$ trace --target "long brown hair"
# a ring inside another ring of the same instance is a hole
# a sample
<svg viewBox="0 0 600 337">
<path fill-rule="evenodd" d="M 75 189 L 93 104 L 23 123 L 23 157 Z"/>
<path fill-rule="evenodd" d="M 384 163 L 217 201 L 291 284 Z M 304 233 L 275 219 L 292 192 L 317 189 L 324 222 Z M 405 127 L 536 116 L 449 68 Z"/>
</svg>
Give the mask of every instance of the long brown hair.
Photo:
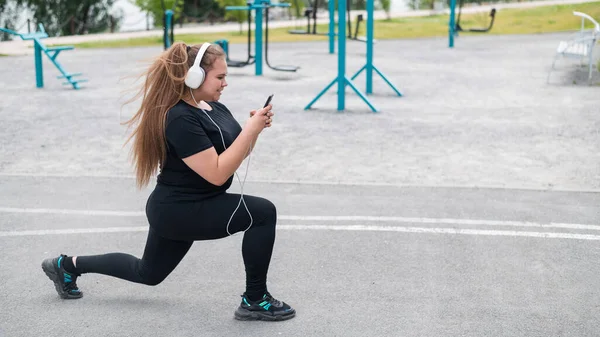
<svg viewBox="0 0 600 337">
<path fill-rule="evenodd" d="M 165 133 L 166 119 L 168 111 L 183 98 L 189 94 L 184 83 L 187 72 L 192 65 L 201 45 L 192 46 L 188 48 L 185 43 L 177 42 L 158 56 L 144 74 L 146 78 L 138 93 L 130 100 L 126 104 L 134 101 L 142 97 L 141 105 L 133 117 L 122 124 L 135 128 L 125 143 L 134 138 L 133 146 L 131 151 L 132 159 L 135 167 L 137 187 L 141 189 L 147 185 L 152 175 L 156 173 L 157 169 L 163 165 L 166 159 L 167 145 Z M 200 66 L 208 72 L 214 62 L 217 58 L 226 56 L 224 52 L 218 45 L 211 45 L 206 51 L 202 59 Z"/>
</svg>

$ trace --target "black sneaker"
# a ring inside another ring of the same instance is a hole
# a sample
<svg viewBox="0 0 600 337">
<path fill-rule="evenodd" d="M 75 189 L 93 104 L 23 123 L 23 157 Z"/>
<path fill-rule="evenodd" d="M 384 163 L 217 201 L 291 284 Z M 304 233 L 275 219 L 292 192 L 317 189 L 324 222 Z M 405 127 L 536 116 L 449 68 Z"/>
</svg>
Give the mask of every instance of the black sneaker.
<svg viewBox="0 0 600 337">
<path fill-rule="evenodd" d="M 77 275 L 66 272 L 62 263 L 63 259 L 67 257 L 66 255 L 62 255 L 53 259 L 45 259 L 42 263 L 42 268 L 46 275 L 54 282 L 56 290 L 61 298 L 66 299 L 74 299 L 81 298 L 84 294 L 77 288 L 76 281 Z"/>
<path fill-rule="evenodd" d="M 239 320 L 245 320 L 243 321 L 254 320 L 279 321 L 289 319 L 295 317 L 295 310 L 285 303 L 274 298 L 267 292 L 262 299 L 255 301 L 251 301 L 247 298 L 246 294 L 242 295 L 242 301 L 235 313 L 235 318 Z"/>
</svg>

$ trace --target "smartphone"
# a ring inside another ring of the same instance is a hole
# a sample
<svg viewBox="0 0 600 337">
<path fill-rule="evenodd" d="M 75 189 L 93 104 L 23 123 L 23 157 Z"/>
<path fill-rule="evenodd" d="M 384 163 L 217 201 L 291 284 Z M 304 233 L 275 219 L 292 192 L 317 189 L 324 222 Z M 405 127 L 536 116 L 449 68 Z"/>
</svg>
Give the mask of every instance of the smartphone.
<svg viewBox="0 0 600 337">
<path fill-rule="evenodd" d="M 275 94 L 271 94 L 267 99 L 267 100 L 264 105 L 263 108 L 265 108 L 271 101 L 274 95 Z"/>
</svg>

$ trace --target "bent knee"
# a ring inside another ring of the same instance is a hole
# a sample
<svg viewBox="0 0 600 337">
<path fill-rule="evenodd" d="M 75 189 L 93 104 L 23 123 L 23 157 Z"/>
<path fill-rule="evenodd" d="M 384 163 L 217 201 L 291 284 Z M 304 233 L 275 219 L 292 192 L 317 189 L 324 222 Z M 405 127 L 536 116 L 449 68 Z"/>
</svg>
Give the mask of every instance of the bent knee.
<svg viewBox="0 0 600 337">
<path fill-rule="evenodd" d="M 143 269 L 139 271 L 138 272 L 140 283 L 150 286 L 154 286 L 158 285 L 164 281 L 168 275 L 169 274 L 155 272 L 145 269 Z"/>
<path fill-rule="evenodd" d="M 266 221 L 275 225 L 277 220 L 277 211 L 276 207 L 271 201 L 267 200 L 266 199 L 265 208 L 265 221 Z"/>
<path fill-rule="evenodd" d="M 257 220 L 262 223 L 269 225 L 275 226 L 277 219 L 277 213 L 276 206 L 270 201 L 266 199 L 262 199 L 258 207 L 258 214 Z"/>
<path fill-rule="evenodd" d="M 160 276 L 150 276 L 152 277 L 147 277 L 143 278 L 143 283 L 149 286 L 156 286 L 163 282 L 164 281 L 166 277 Z"/>
</svg>

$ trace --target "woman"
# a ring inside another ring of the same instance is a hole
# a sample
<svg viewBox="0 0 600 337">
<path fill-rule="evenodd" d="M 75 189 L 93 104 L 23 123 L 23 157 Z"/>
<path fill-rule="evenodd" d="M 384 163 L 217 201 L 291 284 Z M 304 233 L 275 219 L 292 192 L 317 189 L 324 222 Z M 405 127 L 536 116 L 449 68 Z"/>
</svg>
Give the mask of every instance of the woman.
<svg viewBox="0 0 600 337">
<path fill-rule="evenodd" d="M 176 268 L 195 241 L 223 238 L 237 232 L 244 231 L 242 251 L 246 275 L 246 288 L 240 305 L 235 312 L 235 318 L 242 320 L 283 320 L 295 317 L 295 310 L 285 303 L 275 299 L 267 290 L 266 280 L 275 238 L 276 208 L 271 202 L 263 198 L 227 193 L 235 174 L 245 157 L 249 155 L 261 131 L 271 126 L 273 114 L 270 103 L 264 108 L 252 111 L 243 129 L 224 105 L 218 101 L 226 85 L 227 66 L 224 52 L 218 45 L 206 44 L 189 47 L 182 43 L 175 43 L 171 48 L 162 53 L 147 71 L 145 83 L 136 97 L 143 97 L 139 110 L 126 124 L 136 126 L 129 140 L 134 139 L 132 151 L 138 187 L 145 187 L 154 173 L 160 170 L 155 188 L 147 200 L 146 213 L 150 227 L 142 260 L 122 252 L 91 256 L 64 256 L 43 260 L 42 269 L 53 282 L 60 297 L 66 299 L 81 298 L 83 294 L 76 285 L 77 276 L 87 273 L 99 273 L 146 285 L 158 285 Z"/>
</svg>

